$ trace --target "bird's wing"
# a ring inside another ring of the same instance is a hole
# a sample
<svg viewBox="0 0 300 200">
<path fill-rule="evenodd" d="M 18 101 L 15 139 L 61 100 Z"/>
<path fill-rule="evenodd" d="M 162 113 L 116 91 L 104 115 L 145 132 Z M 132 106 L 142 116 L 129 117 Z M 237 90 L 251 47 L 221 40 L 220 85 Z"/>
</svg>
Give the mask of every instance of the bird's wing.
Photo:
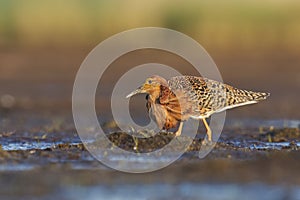
<svg viewBox="0 0 300 200">
<path fill-rule="evenodd" d="M 265 99 L 270 94 L 268 93 L 255 92 L 244 90 L 238 89 L 226 84 L 206 78 L 201 77 L 189 76 L 178 76 L 172 78 L 168 81 L 169 87 L 173 90 L 180 89 L 185 92 L 187 98 L 189 102 L 193 104 L 192 112 L 195 111 L 193 114 L 197 115 L 197 111 L 201 116 L 206 116 L 214 112 L 220 112 L 224 110 L 236 107 L 253 103 Z"/>
<path fill-rule="evenodd" d="M 211 104 L 217 99 L 213 97 L 213 92 L 211 92 L 212 87 L 210 87 L 210 82 L 206 79 L 201 77 L 189 76 L 177 76 L 172 78 L 168 81 L 170 89 L 173 91 L 179 91 L 183 94 L 180 95 L 181 99 L 180 100 L 184 106 L 184 113 L 188 113 L 192 116 L 202 116 L 206 115 L 206 113 L 210 112 L 212 108 Z"/>
</svg>

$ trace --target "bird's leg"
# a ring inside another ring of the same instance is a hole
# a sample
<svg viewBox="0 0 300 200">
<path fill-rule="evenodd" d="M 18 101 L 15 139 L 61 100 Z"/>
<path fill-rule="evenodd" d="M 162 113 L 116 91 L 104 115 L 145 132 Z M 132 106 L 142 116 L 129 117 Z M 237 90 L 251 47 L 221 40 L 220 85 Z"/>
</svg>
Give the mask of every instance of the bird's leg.
<svg viewBox="0 0 300 200">
<path fill-rule="evenodd" d="M 181 135 L 182 130 L 183 126 L 183 122 L 180 122 L 179 128 L 178 129 L 175 133 L 176 138 L 177 137 Z"/>
<path fill-rule="evenodd" d="M 202 119 L 205 126 L 207 130 L 208 142 L 212 142 L 212 132 L 206 120 L 206 118 L 204 118 Z"/>
</svg>

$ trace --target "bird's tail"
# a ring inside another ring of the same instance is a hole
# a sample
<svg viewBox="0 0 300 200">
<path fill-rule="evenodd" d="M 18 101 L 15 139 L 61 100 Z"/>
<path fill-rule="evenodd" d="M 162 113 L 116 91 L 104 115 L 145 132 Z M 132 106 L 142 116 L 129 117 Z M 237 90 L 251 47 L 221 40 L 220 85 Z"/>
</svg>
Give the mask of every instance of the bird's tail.
<svg viewBox="0 0 300 200">
<path fill-rule="evenodd" d="M 269 95 L 270 97 L 270 93 L 260 92 L 255 92 L 249 91 L 249 95 L 251 96 L 252 100 L 257 101 L 265 100 Z"/>
<path fill-rule="evenodd" d="M 227 88 L 226 97 L 227 95 L 227 106 L 240 105 L 255 103 L 259 101 L 264 100 L 269 96 L 270 96 L 270 93 L 260 92 L 256 92 L 245 90 L 234 88 L 231 87 L 231 86 L 227 86 L 232 88 Z"/>
</svg>

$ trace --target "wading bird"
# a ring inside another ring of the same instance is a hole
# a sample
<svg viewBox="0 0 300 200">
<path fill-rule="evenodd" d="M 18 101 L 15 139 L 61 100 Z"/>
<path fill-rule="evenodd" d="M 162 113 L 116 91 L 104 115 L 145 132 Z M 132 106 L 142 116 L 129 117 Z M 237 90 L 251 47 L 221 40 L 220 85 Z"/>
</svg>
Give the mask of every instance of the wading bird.
<svg viewBox="0 0 300 200">
<path fill-rule="evenodd" d="M 148 111 L 158 126 L 158 128 L 167 130 L 178 127 L 178 128 L 174 135 L 178 136 L 181 135 L 183 124 L 183 122 L 190 118 L 199 119 L 201 118 L 207 130 L 207 138 L 208 142 L 212 142 L 212 132 L 206 120 L 211 115 L 231 108 L 256 103 L 261 100 L 266 99 L 270 93 L 256 92 L 238 89 L 226 84 L 216 81 L 201 77 L 189 76 L 177 76 L 167 80 L 159 76 L 155 75 L 154 76 L 147 78 L 144 84 L 125 97 L 128 98 L 136 94 L 143 93 L 147 94 L 146 98 L 147 102 L 146 104 Z"/>
</svg>

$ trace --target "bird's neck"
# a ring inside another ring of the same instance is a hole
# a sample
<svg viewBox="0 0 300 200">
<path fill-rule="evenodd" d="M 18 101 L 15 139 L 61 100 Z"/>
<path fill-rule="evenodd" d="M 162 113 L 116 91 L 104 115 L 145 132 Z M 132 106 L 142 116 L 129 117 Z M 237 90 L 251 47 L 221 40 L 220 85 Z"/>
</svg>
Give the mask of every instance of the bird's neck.
<svg viewBox="0 0 300 200">
<path fill-rule="evenodd" d="M 159 99 L 160 93 L 160 88 L 154 88 L 150 91 L 149 92 L 149 97 L 152 102 L 155 102 L 158 97 Z"/>
</svg>

